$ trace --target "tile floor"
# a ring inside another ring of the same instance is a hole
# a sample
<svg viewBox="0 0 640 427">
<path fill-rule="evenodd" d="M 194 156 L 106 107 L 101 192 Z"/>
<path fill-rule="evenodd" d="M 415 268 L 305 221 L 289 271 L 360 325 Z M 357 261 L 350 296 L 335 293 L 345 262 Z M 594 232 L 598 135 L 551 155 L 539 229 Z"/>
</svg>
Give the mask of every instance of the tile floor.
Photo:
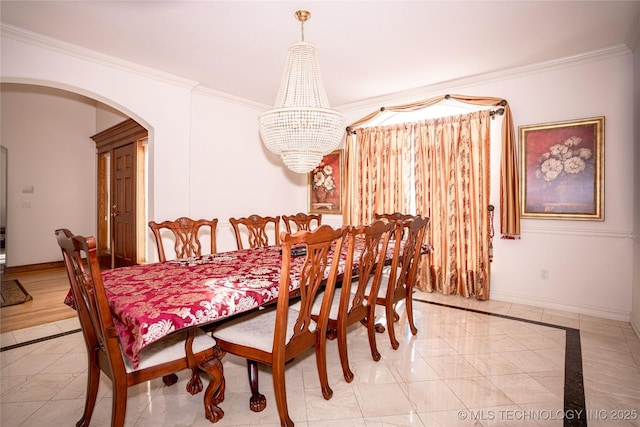
<svg viewBox="0 0 640 427">
<path fill-rule="evenodd" d="M 313 352 L 297 359 L 287 367 L 287 386 L 290 414 L 297 426 L 381 427 L 386 426 L 553 426 L 640 426 L 640 342 L 628 323 L 521 305 L 491 301 L 486 302 L 416 292 L 414 307 L 418 336 L 411 336 L 404 315 L 396 328 L 401 343 L 398 350 L 392 350 L 386 334 L 377 336 L 382 359 L 377 363 L 371 360 L 364 328 L 355 326 L 350 334 L 350 362 L 356 378 L 349 385 L 342 377 L 335 341 L 330 342 L 328 351 L 330 383 L 334 391 L 333 399 L 326 401 L 321 396 Z M 0 423 L 2 427 L 67 426 L 75 424 L 83 410 L 86 375 L 85 349 L 76 318 L 5 334 L 0 337 Z M 159 379 L 129 389 L 126 426 L 211 426 L 204 416 L 202 394 L 192 396 L 184 390 L 190 372 L 180 372 L 178 384 L 166 388 Z M 217 426 L 279 426 L 269 370 L 261 371 L 261 391 L 267 398 L 268 406 L 262 413 L 253 413 L 248 409 L 249 390 L 244 360 L 228 355 L 224 360 L 226 391 L 221 407 L 226 413 Z M 91 426 L 110 426 L 110 381 L 104 376 Z"/>
</svg>

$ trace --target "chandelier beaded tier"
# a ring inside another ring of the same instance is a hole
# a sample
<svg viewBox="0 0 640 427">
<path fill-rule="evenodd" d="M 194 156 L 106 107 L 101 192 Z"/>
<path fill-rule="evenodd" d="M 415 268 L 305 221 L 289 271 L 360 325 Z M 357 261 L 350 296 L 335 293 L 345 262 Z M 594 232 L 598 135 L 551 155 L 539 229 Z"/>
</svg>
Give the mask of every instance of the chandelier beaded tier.
<svg viewBox="0 0 640 427">
<path fill-rule="evenodd" d="M 315 47 L 311 43 L 304 42 L 304 22 L 310 18 L 310 12 L 303 10 L 299 10 L 295 13 L 302 26 L 302 41 L 290 46 L 287 60 L 276 100 L 273 108 L 262 113 L 259 117 L 260 134 L 266 147 L 275 154 L 279 154 L 287 167 L 295 173 L 308 173 L 319 165 L 324 155 L 328 154 L 337 148 L 343 138 L 345 130 L 345 119 L 341 113 L 330 108 L 321 75 Z"/>
</svg>

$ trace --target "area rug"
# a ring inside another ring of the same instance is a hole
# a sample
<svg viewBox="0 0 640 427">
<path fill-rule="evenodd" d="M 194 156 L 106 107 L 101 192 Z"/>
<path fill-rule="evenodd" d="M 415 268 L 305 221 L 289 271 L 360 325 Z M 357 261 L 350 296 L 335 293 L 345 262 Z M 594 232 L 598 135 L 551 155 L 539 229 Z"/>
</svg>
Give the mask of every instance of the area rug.
<svg viewBox="0 0 640 427">
<path fill-rule="evenodd" d="M 27 301 L 32 300 L 32 296 L 25 290 L 18 280 L 3 280 L 1 284 L 0 295 L 1 293 L 1 307 L 9 306 L 23 303 Z"/>
</svg>

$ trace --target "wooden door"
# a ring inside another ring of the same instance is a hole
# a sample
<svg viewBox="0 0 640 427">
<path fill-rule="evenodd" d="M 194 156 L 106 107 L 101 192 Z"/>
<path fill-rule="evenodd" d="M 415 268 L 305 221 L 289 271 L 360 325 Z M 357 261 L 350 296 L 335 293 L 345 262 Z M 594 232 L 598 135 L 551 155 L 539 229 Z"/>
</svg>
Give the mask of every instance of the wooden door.
<svg viewBox="0 0 640 427">
<path fill-rule="evenodd" d="M 102 268 L 111 268 L 143 263 L 146 262 L 146 175 L 145 170 L 146 156 L 147 130 L 132 119 L 128 119 L 93 136 L 98 152 L 97 162 L 98 182 L 97 225 L 98 249 Z"/>
<path fill-rule="evenodd" d="M 131 143 L 113 150 L 111 198 L 113 202 L 111 214 L 112 218 L 111 227 L 113 247 L 112 252 L 114 259 L 114 263 L 116 267 L 136 264 L 136 187 L 136 143 Z"/>
</svg>

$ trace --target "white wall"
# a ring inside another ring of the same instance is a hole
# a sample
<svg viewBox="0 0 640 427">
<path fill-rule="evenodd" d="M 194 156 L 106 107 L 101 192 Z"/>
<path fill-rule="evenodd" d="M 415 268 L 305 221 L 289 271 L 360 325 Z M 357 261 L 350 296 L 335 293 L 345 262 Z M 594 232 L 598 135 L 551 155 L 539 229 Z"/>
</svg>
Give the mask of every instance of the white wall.
<svg viewBox="0 0 640 427">
<path fill-rule="evenodd" d="M 128 116 L 117 110 L 107 105 L 103 104 L 99 102 L 96 102 L 96 113 L 95 122 L 96 134 L 109 128 L 128 119 Z"/>
<path fill-rule="evenodd" d="M 306 176 L 293 173 L 282 167 L 280 157 L 269 152 L 260 141 L 257 117 L 265 106 L 251 106 L 244 103 L 222 100 L 204 91 L 195 91 L 192 100 L 192 122 L 190 166 L 189 170 L 191 213 L 196 217 L 218 217 L 218 251 L 233 250 L 236 246 L 232 229 L 228 221 L 229 217 L 243 217 L 253 214 L 272 216 L 295 213 L 305 209 L 306 197 L 299 189 L 306 185 Z"/>
<path fill-rule="evenodd" d="M 614 49 L 610 52 L 566 63 L 561 62 L 417 90 L 339 108 L 346 114 L 348 124 L 384 105 L 392 105 L 449 93 L 503 97 L 510 102 L 516 126 L 605 115 L 605 222 L 522 220 L 522 239 L 518 241 L 495 240 L 491 298 L 533 304 L 625 320 L 629 320 L 631 309 L 633 262 L 633 228 L 632 183 L 633 173 L 632 56 L 629 52 Z M 276 214 L 307 209 L 306 177 L 289 174 L 274 156 L 264 150 L 258 136 L 256 113 L 269 106 L 258 106 L 195 89 L 195 84 L 137 69 L 131 65 L 111 66 L 107 62 L 65 53 L 65 48 L 47 49 L 41 44 L 32 44 L 21 35 L 2 33 L 2 81 L 35 82 L 68 89 L 94 98 L 131 116 L 150 130 L 150 218 L 164 219 L 180 216 L 215 216 L 221 219 L 220 241 L 221 251 L 232 247 L 226 217 L 251 213 Z M 498 185 L 493 185 L 492 204 L 499 206 Z M 539 269 L 548 269 L 549 279 L 540 280 Z M 493 152 L 493 167 L 497 167 L 498 155 Z M 336 216 L 326 222 L 333 223 L 340 219 Z"/>
<path fill-rule="evenodd" d="M 95 144 L 89 137 L 95 133 L 95 102 L 80 95 L 51 88 L 9 84 L 2 84 L 1 109 L 2 113 L 1 144 L 8 149 L 6 262 L 8 266 L 47 262 L 61 258 L 60 250 L 55 240 L 54 230 L 58 228 L 69 228 L 80 234 L 94 235 L 96 229 Z"/>
<path fill-rule="evenodd" d="M 384 106 L 397 105 L 448 93 L 470 95 L 501 97 L 509 102 L 514 117 L 515 131 L 518 138 L 518 126 L 599 116 L 605 116 L 605 222 L 523 219 L 521 240 L 500 240 L 499 235 L 499 142 L 492 145 L 492 187 L 491 202 L 496 208 L 496 231 L 490 295 L 492 299 L 528 304 L 624 320 L 630 318 L 633 265 L 632 249 L 633 209 L 632 200 L 633 158 L 630 154 L 633 149 L 633 103 L 631 90 L 633 79 L 632 55 L 628 50 L 615 49 L 598 55 L 568 62 L 561 61 L 543 66 L 525 68 L 508 73 L 484 76 L 473 81 L 454 82 L 434 88 L 423 88 L 360 103 L 345 111 L 349 124 Z M 540 276 L 541 269 L 549 271 L 545 281 Z"/>
</svg>

